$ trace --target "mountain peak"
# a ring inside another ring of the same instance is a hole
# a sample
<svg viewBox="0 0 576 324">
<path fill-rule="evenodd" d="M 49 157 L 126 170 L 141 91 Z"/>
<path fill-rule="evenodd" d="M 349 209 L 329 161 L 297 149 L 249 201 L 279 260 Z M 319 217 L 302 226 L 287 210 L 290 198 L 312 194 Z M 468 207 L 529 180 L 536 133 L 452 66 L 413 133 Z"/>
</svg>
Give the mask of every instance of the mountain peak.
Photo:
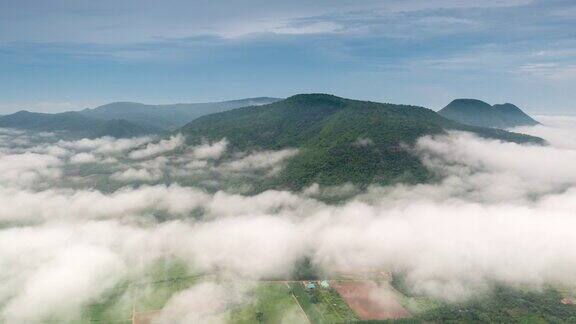
<svg viewBox="0 0 576 324">
<path fill-rule="evenodd" d="M 456 109 L 473 108 L 491 108 L 490 104 L 478 99 L 460 98 L 461 99 L 456 99 L 449 103 L 445 108 L 450 107 L 455 107 Z"/>
<path fill-rule="evenodd" d="M 322 93 L 312 93 L 308 94 L 300 94 L 292 96 L 282 101 L 276 103 L 289 106 L 297 110 L 313 114 L 327 114 L 339 110 L 353 102 L 353 100 L 342 98 L 334 95 Z"/>
<path fill-rule="evenodd" d="M 483 101 L 476 99 L 455 99 L 438 113 L 447 118 L 466 124 L 476 126 L 505 129 L 520 126 L 535 125 L 539 123 L 526 114 L 518 107 L 510 103 L 491 105 Z"/>
<path fill-rule="evenodd" d="M 33 114 L 33 113 L 27 110 L 22 110 L 18 111 L 12 114 L 15 115 L 26 115 Z"/>
<path fill-rule="evenodd" d="M 287 102 L 296 102 L 303 103 L 301 102 L 320 103 L 332 103 L 343 104 L 347 99 L 342 98 L 331 94 L 323 93 L 309 93 L 307 94 L 299 94 L 291 96 L 286 99 Z"/>
<path fill-rule="evenodd" d="M 416 157 L 402 147 L 416 142 L 418 138 L 427 135 L 441 134 L 446 130 L 458 130 L 474 132 L 481 136 L 521 142 L 539 142 L 539 139 L 498 130 L 467 126 L 449 120 L 426 108 L 347 99 L 327 94 L 301 94 L 261 107 L 246 107 L 201 117 L 189 123 L 180 130 L 187 138 L 187 144 L 200 143 L 204 140 L 217 141 L 225 137 L 228 141 L 230 150 L 273 150 L 298 148 L 300 153 L 289 161 L 277 180 L 280 185 L 299 189 L 312 183 L 335 185 L 346 183 L 365 184 L 374 182 L 385 183 L 419 181 L 428 177 L 428 172 Z M 356 145 L 361 138 L 371 145 Z"/>
</svg>

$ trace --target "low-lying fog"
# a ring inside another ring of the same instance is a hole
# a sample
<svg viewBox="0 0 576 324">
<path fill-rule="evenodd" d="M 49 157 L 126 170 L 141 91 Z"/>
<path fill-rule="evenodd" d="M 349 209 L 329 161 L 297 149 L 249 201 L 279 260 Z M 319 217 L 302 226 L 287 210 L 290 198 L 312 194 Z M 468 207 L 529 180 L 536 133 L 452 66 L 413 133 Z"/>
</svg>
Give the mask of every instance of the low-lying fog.
<svg viewBox="0 0 576 324">
<path fill-rule="evenodd" d="M 53 134 L 33 134 L 4 129 L 0 133 L 0 322 L 27 322 L 49 318 L 74 318 L 88 304 L 104 295 L 107 291 L 160 259 L 183 260 L 193 271 L 216 273 L 230 280 L 226 283 L 206 282 L 172 297 L 159 319 L 166 322 L 216 316 L 228 302 L 245 298 L 234 281 L 288 276 L 305 256 L 327 276 L 336 272 L 355 273 L 378 269 L 405 273 L 409 284 L 418 292 L 449 300 L 458 300 L 482 291 L 492 281 L 539 288 L 547 284 L 571 287 L 576 281 L 576 117 L 539 117 L 544 125 L 515 130 L 547 139 L 549 146 L 522 145 L 478 138 L 464 132 L 433 138 L 421 138 L 413 150 L 430 169 L 445 177 L 440 183 L 412 186 L 372 187 L 363 192 L 351 185 L 329 188 L 313 185 L 300 192 L 270 191 L 253 194 L 263 179 L 273 177 L 297 150 L 230 153 L 226 139 L 189 148 L 180 134 L 160 141 L 153 138 L 115 139 L 108 138 L 61 141 Z M 340 204 L 325 203 L 341 197 Z"/>
</svg>

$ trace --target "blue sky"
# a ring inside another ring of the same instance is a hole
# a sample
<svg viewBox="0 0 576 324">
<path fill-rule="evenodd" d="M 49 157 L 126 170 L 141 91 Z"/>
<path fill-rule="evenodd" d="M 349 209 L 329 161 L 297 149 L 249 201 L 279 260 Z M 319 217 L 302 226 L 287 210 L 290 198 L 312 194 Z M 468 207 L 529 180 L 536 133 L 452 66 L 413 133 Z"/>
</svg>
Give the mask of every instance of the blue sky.
<svg viewBox="0 0 576 324">
<path fill-rule="evenodd" d="M 79 109 L 115 101 L 134 101 L 150 103 L 201 102 L 261 96 L 284 97 L 303 92 L 326 92 L 347 97 L 387 102 L 413 104 L 439 109 L 455 98 L 470 97 L 482 99 L 491 103 L 512 102 L 534 113 L 576 114 L 576 2 L 572 0 L 354 0 L 231 1 L 219 0 L 99 0 L 0 0 L 0 114 L 24 109 L 47 112 Z"/>
</svg>

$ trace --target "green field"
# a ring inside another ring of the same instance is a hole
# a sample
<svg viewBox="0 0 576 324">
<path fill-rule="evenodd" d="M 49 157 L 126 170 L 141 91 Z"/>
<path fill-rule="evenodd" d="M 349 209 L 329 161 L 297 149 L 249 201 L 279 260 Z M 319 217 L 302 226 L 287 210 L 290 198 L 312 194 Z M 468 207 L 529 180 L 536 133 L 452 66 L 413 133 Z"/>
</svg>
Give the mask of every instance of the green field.
<svg viewBox="0 0 576 324">
<path fill-rule="evenodd" d="M 126 279 L 98 300 L 87 307 L 79 323 L 132 323 L 133 312 L 140 313 L 161 310 L 174 295 L 206 279 L 206 276 L 194 274 L 184 265 L 178 262 L 159 262 L 136 276 L 131 280 Z M 238 324 L 259 323 L 307 323 L 308 321 L 305 314 L 300 307 L 289 285 L 284 282 L 249 282 L 245 284 L 249 287 L 246 296 L 246 302 L 235 306 L 224 315 L 228 322 Z"/>
<path fill-rule="evenodd" d="M 290 286 L 293 292 L 312 323 L 341 323 L 353 321 L 357 319 L 356 315 L 354 313 L 348 306 L 338 293 L 333 288 L 323 288 L 317 284 L 315 289 L 305 289 L 301 282 L 291 282 Z"/>
<path fill-rule="evenodd" d="M 192 274 L 189 271 L 182 263 L 176 262 L 159 262 L 131 279 L 127 279 L 119 284 L 100 299 L 87 307 L 82 317 L 81 323 L 89 322 L 102 323 L 131 323 L 133 312 L 142 312 L 162 309 L 165 304 L 174 294 L 191 286 L 198 281 L 201 276 Z"/>
<path fill-rule="evenodd" d="M 249 296 L 251 302 L 247 305 L 230 311 L 229 322 L 236 324 L 269 323 L 307 323 L 306 317 L 293 295 L 290 288 L 287 283 L 281 282 L 276 283 L 270 282 L 259 283 L 250 291 Z"/>
<path fill-rule="evenodd" d="M 226 322 L 236 324 L 261 323 L 306 323 L 317 324 L 340 323 L 381 323 L 458 322 L 563 323 L 576 322 L 576 306 L 561 303 L 562 298 L 572 295 L 567 292 L 560 292 L 551 288 L 538 292 L 495 285 L 491 292 L 457 304 L 450 304 L 415 294 L 407 289 L 402 277 L 395 277 L 392 282 L 398 301 L 412 314 L 414 318 L 398 321 L 360 321 L 343 299 L 334 289 L 321 287 L 316 280 L 314 289 L 307 289 L 301 281 L 281 282 L 246 282 L 248 289 L 244 294 L 245 299 L 222 314 Z M 126 279 L 98 300 L 87 307 L 77 323 L 131 323 L 134 312 L 148 312 L 162 309 L 173 295 L 205 280 L 206 276 L 195 274 L 180 262 L 159 262 L 131 279 Z M 50 323 L 65 323 L 55 319 Z"/>
<path fill-rule="evenodd" d="M 141 287 L 127 286 L 119 287 L 104 297 L 102 302 L 91 305 L 82 322 L 113 323 L 131 323 L 132 311 L 143 312 L 161 309 L 172 295 L 193 285 L 195 281 L 187 279 L 174 279 L 161 281 Z M 249 302 L 231 310 L 225 316 L 227 322 L 237 324 L 266 323 L 308 323 L 306 316 L 298 304 L 289 286 L 283 282 L 274 283 L 270 282 L 261 282 L 251 288 L 247 295 Z"/>
</svg>

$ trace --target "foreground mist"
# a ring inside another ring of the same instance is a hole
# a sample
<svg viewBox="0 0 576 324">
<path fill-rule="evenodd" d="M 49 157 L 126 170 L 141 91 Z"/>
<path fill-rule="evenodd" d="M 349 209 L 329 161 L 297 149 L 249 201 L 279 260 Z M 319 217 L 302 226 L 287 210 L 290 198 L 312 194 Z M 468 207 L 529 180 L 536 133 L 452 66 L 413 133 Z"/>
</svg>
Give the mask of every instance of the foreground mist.
<svg viewBox="0 0 576 324">
<path fill-rule="evenodd" d="M 443 136 L 421 138 L 411 150 L 440 178 L 435 184 L 374 186 L 362 190 L 350 184 L 336 187 L 311 186 L 300 192 L 274 190 L 258 191 L 261 179 L 273 178 L 298 150 L 229 152 L 226 139 L 189 147 L 180 134 L 167 139 L 144 138 L 62 141 L 52 134 L 34 134 L 5 129 L 0 132 L 0 317 L 2 322 L 17 323 L 47 320 L 72 321 L 81 318 L 86 306 L 105 299 L 114 287 L 145 278 L 158 263 L 174 262 L 183 266 L 190 273 L 203 275 L 201 282 L 172 296 L 154 318 L 160 323 L 224 321 L 228 309 L 251 302 L 250 287 L 255 280 L 289 278 L 304 259 L 327 279 L 339 273 L 360 274 L 376 270 L 404 274 L 410 290 L 449 302 L 462 301 L 489 290 L 493 282 L 539 290 L 549 285 L 572 289 L 576 280 L 576 145 L 576 119 L 553 117 L 541 119 L 545 126 L 524 127 L 517 131 L 542 137 L 549 142 L 549 146 L 523 145 L 483 139 L 457 131 Z M 285 321 L 297 321 L 289 309 Z"/>
</svg>

